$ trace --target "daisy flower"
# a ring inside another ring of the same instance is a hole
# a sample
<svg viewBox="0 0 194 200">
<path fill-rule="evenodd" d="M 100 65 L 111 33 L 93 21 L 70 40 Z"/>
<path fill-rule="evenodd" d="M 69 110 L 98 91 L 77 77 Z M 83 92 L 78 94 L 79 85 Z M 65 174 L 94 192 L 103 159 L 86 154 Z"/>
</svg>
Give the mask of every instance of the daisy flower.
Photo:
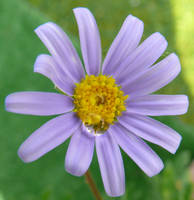
<svg viewBox="0 0 194 200">
<path fill-rule="evenodd" d="M 60 27 L 53 23 L 49 22 L 38 27 L 35 32 L 47 48 L 51 55 L 40 54 L 35 61 L 34 72 L 42 74 L 50 79 L 61 93 L 39 92 L 19 92 L 8 95 L 5 101 L 6 111 L 17 113 L 43 116 L 52 115 L 59 115 L 46 123 L 34 132 L 19 148 L 18 155 L 25 163 L 34 161 L 64 142 L 71 136 L 65 159 L 65 169 L 71 174 L 78 176 L 85 174 L 91 163 L 95 147 L 106 194 L 110 196 L 121 196 L 125 190 L 125 179 L 123 162 L 120 150 L 121 147 L 135 163 L 150 177 L 159 173 L 163 167 L 163 162 L 153 150 L 148 146 L 144 140 L 159 145 L 171 153 L 175 153 L 181 141 L 181 136 L 174 130 L 147 116 L 178 115 L 186 113 L 188 108 L 188 98 L 184 95 L 160 95 L 152 94 L 172 81 L 179 73 L 181 69 L 178 57 L 173 53 L 155 64 L 157 60 L 163 53 L 167 46 L 167 42 L 161 34 L 156 31 L 139 45 L 143 32 L 143 22 L 134 16 L 130 15 L 126 18 L 118 34 L 109 49 L 102 65 L 101 62 L 101 44 L 99 32 L 95 19 L 89 10 L 85 8 L 74 8 L 74 12 L 78 26 L 84 67 L 70 40 Z"/>
</svg>

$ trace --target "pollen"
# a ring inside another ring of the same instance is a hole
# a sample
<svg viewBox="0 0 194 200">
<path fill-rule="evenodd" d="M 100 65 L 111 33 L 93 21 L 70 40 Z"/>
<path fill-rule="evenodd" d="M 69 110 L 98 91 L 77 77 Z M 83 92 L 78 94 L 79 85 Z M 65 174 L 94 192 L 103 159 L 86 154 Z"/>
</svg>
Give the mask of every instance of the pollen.
<svg viewBox="0 0 194 200">
<path fill-rule="evenodd" d="M 88 74 L 85 79 L 82 79 L 80 83 L 76 83 L 76 85 L 73 97 L 75 106 L 74 110 L 82 121 L 86 126 L 91 127 L 96 131 L 94 132 L 106 131 L 109 127 L 109 126 L 113 124 L 117 121 L 117 117 L 122 115 L 122 112 L 126 110 L 125 101 L 128 97 L 121 89 L 121 87 L 116 84 L 114 78 L 109 76 L 102 75 L 96 76 L 92 75 L 88 76 Z"/>
</svg>

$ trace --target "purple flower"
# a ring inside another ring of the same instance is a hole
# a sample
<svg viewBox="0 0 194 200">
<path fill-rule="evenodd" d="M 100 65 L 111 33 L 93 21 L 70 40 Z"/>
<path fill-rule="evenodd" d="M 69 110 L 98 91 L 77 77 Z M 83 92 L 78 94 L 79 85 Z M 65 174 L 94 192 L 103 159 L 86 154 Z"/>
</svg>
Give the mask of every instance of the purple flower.
<svg viewBox="0 0 194 200">
<path fill-rule="evenodd" d="M 172 153 L 176 152 L 182 137 L 175 131 L 163 124 L 146 116 L 177 115 L 186 113 L 188 108 L 188 98 L 184 95 L 158 95 L 152 94 L 172 81 L 179 73 L 181 68 L 178 57 L 173 53 L 159 62 L 154 64 L 167 48 L 167 40 L 159 33 L 154 33 L 139 45 L 143 32 L 143 22 L 137 18 L 131 15 L 127 17 L 109 50 L 101 67 L 101 46 L 100 37 L 96 22 L 90 11 L 85 8 L 75 8 L 74 13 L 78 24 L 81 47 L 85 70 L 68 36 L 55 24 L 51 22 L 39 26 L 35 31 L 52 55 L 38 55 L 34 67 L 34 71 L 48 77 L 63 94 L 44 92 L 21 92 L 10 94 L 6 99 L 6 109 L 11 112 L 34 115 L 61 115 L 49 121 L 33 133 L 19 148 L 18 155 L 25 162 L 32 162 L 64 142 L 72 135 L 65 159 L 65 167 L 68 172 L 77 176 L 83 175 L 88 169 L 91 163 L 95 145 L 101 173 L 105 189 L 109 196 L 121 196 L 125 190 L 125 179 L 123 163 L 119 145 L 148 176 L 153 176 L 159 173 L 163 167 L 163 162 L 151 148 L 145 143 L 144 139 L 160 146 Z"/>
</svg>

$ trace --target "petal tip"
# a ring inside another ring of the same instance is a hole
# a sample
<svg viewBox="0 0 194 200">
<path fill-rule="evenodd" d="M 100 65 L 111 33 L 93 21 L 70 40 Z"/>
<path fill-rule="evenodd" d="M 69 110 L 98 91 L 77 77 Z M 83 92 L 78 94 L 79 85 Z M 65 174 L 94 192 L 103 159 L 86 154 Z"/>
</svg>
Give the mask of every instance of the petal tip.
<svg viewBox="0 0 194 200">
<path fill-rule="evenodd" d="M 9 111 L 8 106 L 9 108 L 8 104 L 9 106 L 9 99 L 11 94 L 10 94 L 7 96 L 6 97 L 4 101 L 4 106 L 6 111 Z"/>
<path fill-rule="evenodd" d="M 171 53 L 168 57 L 169 58 L 169 62 L 173 62 L 177 64 L 176 65 L 175 67 L 178 68 L 176 70 L 178 75 L 181 70 L 181 66 L 179 58 L 175 53 Z"/>
<path fill-rule="evenodd" d="M 177 135 L 176 145 L 174 147 L 171 151 L 169 150 L 170 153 L 175 154 L 179 147 L 182 139 L 182 136 L 178 134 Z"/>
<path fill-rule="evenodd" d="M 76 166 L 71 165 L 68 165 L 65 161 L 65 168 L 68 173 L 74 176 L 80 177 L 81 176 L 85 174 L 85 171 L 84 171 L 80 169 L 78 170 L 74 167 Z"/>
<path fill-rule="evenodd" d="M 48 22 L 47 22 L 38 26 L 38 27 L 34 29 L 34 31 L 38 36 L 40 34 L 42 30 L 48 28 L 48 26 L 51 26 L 56 25 L 56 24 L 50 21 Z"/>
<path fill-rule="evenodd" d="M 182 114 L 184 114 L 188 112 L 189 104 L 189 99 L 187 95 L 183 95 L 185 96 L 185 106 L 186 104 L 185 109 L 185 113 Z"/>
<path fill-rule="evenodd" d="M 138 31 L 142 33 L 140 34 L 143 34 L 144 24 L 144 22 L 135 16 L 131 15 L 130 14 L 127 18 L 127 20 L 128 22 L 133 21 L 134 23 L 134 25 L 135 23 L 137 27 L 138 25 Z"/>
<path fill-rule="evenodd" d="M 112 191 L 110 192 L 106 191 L 106 193 L 109 195 L 107 196 L 114 197 L 119 197 L 123 195 L 124 195 L 125 191 L 125 189 L 124 187 L 121 191 L 117 192 Z"/>
<path fill-rule="evenodd" d="M 161 159 L 158 164 L 155 169 L 155 170 L 152 171 L 146 174 L 150 177 L 152 177 L 159 174 L 162 170 L 164 167 L 164 165 Z"/>
<path fill-rule="evenodd" d="M 40 25 L 34 29 L 34 32 L 38 35 L 40 28 L 41 30 L 43 26 L 46 26 L 44 25 L 48 23 L 45 23 Z"/>
<path fill-rule="evenodd" d="M 14 99 L 15 94 L 17 94 L 17 92 L 13 93 L 12 93 L 7 96 L 6 97 L 4 102 L 5 110 L 8 112 L 14 112 L 12 109 L 12 103 Z"/>
<path fill-rule="evenodd" d="M 30 160 L 28 156 L 25 155 L 25 152 L 23 148 L 23 146 L 22 144 L 19 148 L 17 153 L 20 159 L 25 163 L 29 163 L 33 161 L 34 160 Z"/>
<path fill-rule="evenodd" d="M 156 38 L 157 36 L 162 42 L 162 43 L 165 47 L 165 49 L 168 45 L 168 43 L 166 39 L 161 33 L 158 32 L 154 33 Z"/>
<path fill-rule="evenodd" d="M 73 9 L 73 11 L 74 13 L 79 12 L 86 12 L 84 11 L 89 12 L 91 11 L 87 8 L 85 7 L 84 7 L 77 7 Z"/>
<path fill-rule="evenodd" d="M 189 99 L 187 95 L 181 95 L 182 97 L 182 103 L 181 101 L 182 105 L 181 104 L 182 108 L 182 113 L 181 111 L 180 115 L 186 114 L 188 112 L 189 106 Z"/>
<path fill-rule="evenodd" d="M 47 60 L 48 60 L 52 57 L 50 55 L 46 54 L 41 54 L 37 56 L 35 60 L 34 65 L 33 72 L 39 73 L 40 67 L 40 65 L 45 64 Z"/>
<path fill-rule="evenodd" d="M 137 17 L 132 15 L 133 14 L 131 14 L 127 16 L 128 21 L 129 19 L 132 20 L 139 22 L 140 24 L 144 24 L 142 20 Z"/>
</svg>

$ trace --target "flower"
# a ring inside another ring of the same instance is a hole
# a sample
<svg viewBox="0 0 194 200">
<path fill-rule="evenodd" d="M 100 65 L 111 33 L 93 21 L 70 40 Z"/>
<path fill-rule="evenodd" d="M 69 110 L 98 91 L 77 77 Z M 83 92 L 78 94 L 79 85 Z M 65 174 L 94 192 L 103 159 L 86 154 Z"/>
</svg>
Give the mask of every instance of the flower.
<svg viewBox="0 0 194 200">
<path fill-rule="evenodd" d="M 181 68 L 178 57 L 173 53 L 159 62 L 154 64 L 167 48 L 167 40 L 159 33 L 154 33 L 139 45 L 143 32 L 143 22 L 137 18 L 131 15 L 127 17 L 107 54 L 101 68 L 101 45 L 99 32 L 94 17 L 87 8 L 75 8 L 74 13 L 78 24 L 84 68 L 68 36 L 56 24 L 49 22 L 38 27 L 35 31 L 50 52 L 51 56 L 43 54 L 37 57 L 34 67 L 34 71 L 48 77 L 63 94 L 44 92 L 20 92 L 11 94 L 6 97 L 5 103 L 7 111 L 24 114 L 37 115 L 60 115 L 46 123 L 34 132 L 19 148 L 18 155 L 25 162 L 32 162 L 64 142 L 67 138 L 71 137 L 65 160 L 65 167 L 68 172 L 77 176 L 83 175 L 88 169 L 91 163 L 95 145 L 103 183 L 108 196 L 121 196 L 125 190 L 125 179 L 123 163 L 119 145 L 140 168 L 150 177 L 159 173 L 163 167 L 163 163 L 156 153 L 143 141 L 146 140 L 162 147 L 170 152 L 175 153 L 181 141 L 181 137 L 177 132 L 163 124 L 146 116 L 178 115 L 186 113 L 188 108 L 188 98 L 184 95 L 160 95 L 152 94 L 172 81 L 179 73 Z"/>
</svg>

